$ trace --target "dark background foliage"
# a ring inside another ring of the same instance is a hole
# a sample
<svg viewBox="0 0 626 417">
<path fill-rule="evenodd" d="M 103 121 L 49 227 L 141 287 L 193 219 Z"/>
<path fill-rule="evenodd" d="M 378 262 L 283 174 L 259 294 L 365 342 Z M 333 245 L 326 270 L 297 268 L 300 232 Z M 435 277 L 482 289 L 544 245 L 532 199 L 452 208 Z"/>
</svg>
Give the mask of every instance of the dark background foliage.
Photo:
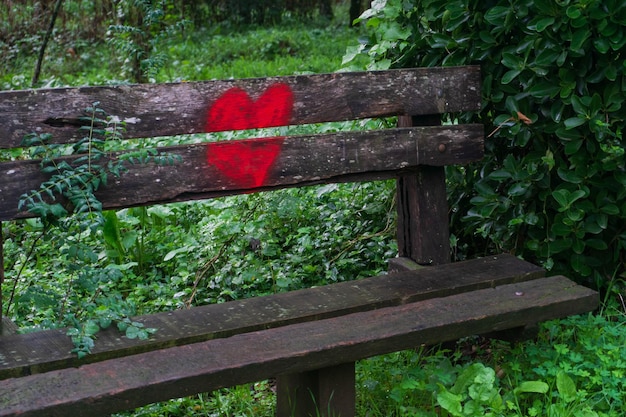
<svg viewBox="0 0 626 417">
<path fill-rule="evenodd" d="M 542 264 L 548 269 L 600 287 L 608 287 L 623 279 L 626 259 L 626 145 L 622 130 L 626 113 L 626 3 L 619 0 L 598 1 L 504 0 L 398 0 L 378 3 L 362 17 L 369 29 L 369 37 L 347 54 L 347 60 L 359 53 L 370 55 L 370 68 L 476 64 L 483 68 L 483 108 L 478 114 L 453 115 L 452 120 L 483 122 L 489 135 L 486 144 L 486 158 L 477 166 L 449 169 L 451 212 L 455 249 L 460 257 L 507 251 Z"/>
</svg>

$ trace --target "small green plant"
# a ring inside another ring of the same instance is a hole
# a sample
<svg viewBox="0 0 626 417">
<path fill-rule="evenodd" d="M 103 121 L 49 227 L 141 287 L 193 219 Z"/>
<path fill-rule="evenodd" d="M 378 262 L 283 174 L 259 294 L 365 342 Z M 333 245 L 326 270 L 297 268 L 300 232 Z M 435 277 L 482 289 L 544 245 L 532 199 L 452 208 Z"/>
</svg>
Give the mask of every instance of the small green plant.
<svg viewBox="0 0 626 417">
<path fill-rule="evenodd" d="M 565 373 L 579 386 L 584 384 L 584 389 L 576 390 L 576 401 L 592 404 L 595 411 L 609 415 L 622 414 L 626 401 L 626 386 L 624 382 L 626 374 L 626 361 L 622 360 L 626 352 L 624 330 L 624 312 L 613 311 L 600 315 L 575 316 L 563 320 L 546 323 L 540 339 L 517 347 L 512 351 L 510 375 L 516 379 L 525 368 L 527 373 L 545 381 L 565 379 L 558 374 Z M 573 385 L 565 382 L 562 387 Z M 527 358 L 524 361 L 514 358 Z"/>
<path fill-rule="evenodd" d="M 134 82 L 144 83 L 154 78 L 160 69 L 164 66 L 167 56 L 164 52 L 159 52 L 158 45 L 167 39 L 179 34 L 188 22 L 168 13 L 173 6 L 171 1 L 165 0 L 152 1 L 148 0 L 136 0 L 129 2 L 124 12 L 126 24 L 109 25 L 109 40 L 122 54 L 126 59 L 123 63 L 123 68 L 130 76 Z"/>
<path fill-rule="evenodd" d="M 119 331 L 129 339 L 146 339 L 158 330 L 153 328 L 146 328 L 143 323 L 132 320 L 128 317 L 135 313 L 134 306 L 121 299 L 118 294 L 112 293 L 97 297 L 90 303 L 81 303 L 82 311 L 80 316 L 73 313 L 66 314 L 64 321 L 70 326 L 66 334 L 71 338 L 74 345 L 72 352 L 77 354 L 79 359 L 90 353 L 95 344 L 98 331 L 109 328 L 114 322 Z"/>
<path fill-rule="evenodd" d="M 579 417 L 598 417 L 599 415 L 593 408 L 593 403 L 588 400 L 586 391 L 578 390 L 573 379 L 563 371 L 558 371 L 554 380 L 555 391 L 550 395 L 550 387 L 547 383 L 540 381 L 531 381 L 521 383 L 511 394 L 506 397 L 506 403 L 507 409 L 514 413 L 513 415 L 522 416 Z M 532 402 L 525 398 L 525 395 L 530 393 L 537 394 L 545 394 L 542 396 L 536 396 Z"/>
<path fill-rule="evenodd" d="M 449 390 L 440 383 L 439 390 L 436 397 L 438 404 L 447 411 L 450 416 L 458 417 L 471 416 L 498 416 L 504 409 L 504 403 L 502 397 L 496 384 L 496 375 L 494 370 L 479 363 L 474 363 L 459 374 L 454 385 Z"/>
<path fill-rule="evenodd" d="M 441 415 L 454 417 L 505 416 L 513 415 L 522 416 L 552 416 L 556 417 L 575 416 L 597 417 L 597 413 L 592 411 L 583 393 L 578 391 L 572 379 L 563 371 L 558 372 L 555 379 L 556 392 L 553 398 L 549 395 L 550 391 L 550 384 L 539 380 L 522 381 L 511 390 L 502 395 L 503 390 L 494 369 L 479 362 L 475 362 L 464 368 L 459 374 L 453 386 L 448 388 L 440 384 L 439 389 L 436 395 L 437 403 L 446 411 Z"/>
<path fill-rule="evenodd" d="M 118 264 L 104 264 L 90 238 L 102 234 L 105 240 L 110 244 L 124 242 L 112 219 L 117 219 L 115 213 L 103 211 L 103 206 L 96 194 L 99 188 L 106 185 L 110 177 L 118 177 L 126 171 L 125 163 L 172 163 L 176 160 L 173 156 L 142 148 L 115 156 L 107 151 L 107 142 L 122 140 L 125 125 L 116 117 L 107 115 L 97 102 L 85 110 L 86 116 L 82 118 L 86 135 L 74 144 L 68 145 L 49 143 L 51 136 L 35 134 L 27 136 L 24 141 L 25 146 L 31 147 L 31 157 L 40 159 L 41 171 L 50 176 L 38 188 L 22 195 L 18 208 L 27 210 L 40 219 L 42 236 L 48 234 L 51 228 L 57 227 L 65 231 L 65 239 L 56 243 L 56 249 L 61 255 L 67 267 L 66 292 L 59 301 L 58 323 L 70 326 L 68 333 L 75 345 L 74 351 L 80 358 L 91 351 L 97 331 L 108 328 L 113 322 L 129 338 L 147 338 L 155 329 L 146 329 L 142 324 L 128 319 L 136 312 L 135 306 L 118 292 L 126 269 Z M 37 304 L 43 300 L 49 308 L 48 297 L 35 296 L 37 286 L 30 285 L 30 297 L 20 296 L 15 300 Z M 67 159 L 72 155 L 77 155 L 75 159 Z M 19 273 L 14 282 L 19 281 Z"/>
<path fill-rule="evenodd" d="M 102 206 L 95 194 L 101 185 L 106 185 L 110 175 L 118 177 L 124 169 L 123 159 L 109 158 L 103 147 L 104 142 L 108 140 L 120 140 L 125 128 L 114 118 L 107 119 L 103 109 L 98 107 L 99 103 L 95 103 L 84 111 L 88 114 L 80 120 L 86 124 L 80 128 L 88 133 L 75 144 L 69 146 L 49 143 L 52 135 L 34 133 L 24 138 L 23 145 L 32 149 L 31 158 L 40 159 L 41 171 L 46 174 L 50 174 L 50 178 L 41 184 L 39 188 L 21 196 L 18 208 L 24 209 L 48 222 L 53 223 L 69 214 L 68 210 L 57 197 L 66 198 L 72 212 L 78 214 L 83 213 L 94 215 L 96 223 L 101 223 Z M 71 163 L 61 157 L 69 153 L 82 155 Z"/>
</svg>

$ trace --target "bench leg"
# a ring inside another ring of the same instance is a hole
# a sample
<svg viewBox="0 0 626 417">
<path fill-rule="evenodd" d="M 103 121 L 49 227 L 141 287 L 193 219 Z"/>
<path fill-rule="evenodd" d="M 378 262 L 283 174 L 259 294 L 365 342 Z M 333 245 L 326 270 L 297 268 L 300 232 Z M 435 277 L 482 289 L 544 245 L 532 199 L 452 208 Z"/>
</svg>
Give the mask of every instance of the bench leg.
<svg viewBox="0 0 626 417">
<path fill-rule="evenodd" d="M 436 265 L 450 262 L 449 229 L 448 207 L 444 167 L 430 166 L 420 166 L 415 173 L 400 177 L 397 181 L 397 236 L 399 256 L 409 258 L 422 265 Z M 398 117 L 398 127 L 405 127 L 441 124 L 440 115 L 428 115 L 418 117 L 404 116 Z"/>
<path fill-rule="evenodd" d="M 276 417 L 355 417 L 355 398 L 356 394 L 355 383 L 355 363 L 348 363 L 332 367 L 296 374 L 284 375 L 277 377 L 277 396 Z"/>
</svg>

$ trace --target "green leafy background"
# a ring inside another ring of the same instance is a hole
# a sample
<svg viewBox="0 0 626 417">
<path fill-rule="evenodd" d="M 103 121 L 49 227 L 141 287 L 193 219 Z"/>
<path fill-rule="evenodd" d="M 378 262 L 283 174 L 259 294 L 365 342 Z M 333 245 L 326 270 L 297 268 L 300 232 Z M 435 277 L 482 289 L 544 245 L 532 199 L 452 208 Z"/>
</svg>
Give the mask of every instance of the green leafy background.
<svg viewBox="0 0 626 417">
<path fill-rule="evenodd" d="M 543 265 L 548 269 L 599 287 L 610 286 L 624 276 L 626 240 L 626 145 L 622 133 L 625 113 L 626 67 L 626 4 L 619 0 L 539 1 L 467 0 L 391 0 L 373 2 L 372 8 L 361 17 L 370 31 L 359 45 L 350 48 L 344 60 L 347 65 L 357 56 L 368 55 L 370 69 L 397 67 L 477 64 L 481 66 L 483 81 L 483 110 L 474 114 L 451 115 L 449 122 L 470 121 L 484 123 L 491 136 L 487 139 L 485 159 L 479 165 L 463 168 L 450 168 L 448 172 L 454 241 L 460 257 L 507 251 Z"/>
</svg>

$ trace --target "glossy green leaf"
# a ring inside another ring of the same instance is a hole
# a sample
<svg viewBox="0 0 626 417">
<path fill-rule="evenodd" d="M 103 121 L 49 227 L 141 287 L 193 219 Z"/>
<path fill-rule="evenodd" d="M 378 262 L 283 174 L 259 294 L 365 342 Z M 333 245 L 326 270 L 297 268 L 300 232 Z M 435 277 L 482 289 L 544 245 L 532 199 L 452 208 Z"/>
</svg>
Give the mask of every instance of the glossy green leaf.
<svg viewBox="0 0 626 417">
<path fill-rule="evenodd" d="M 565 106 L 565 105 L 562 100 L 555 100 L 552 104 L 550 110 L 550 114 L 554 122 L 559 123 L 561 120 Z"/>
<path fill-rule="evenodd" d="M 511 196 L 520 196 L 524 195 L 528 192 L 530 185 L 531 184 L 525 183 L 517 183 L 510 187 L 508 193 Z"/>
<path fill-rule="evenodd" d="M 568 219 L 575 223 L 580 221 L 584 218 L 585 214 L 584 210 L 578 209 L 568 209 L 566 213 Z"/>
<path fill-rule="evenodd" d="M 581 11 L 578 5 L 570 5 L 566 10 L 566 14 L 569 18 L 574 19 L 576 19 L 582 15 Z"/>
<path fill-rule="evenodd" d="M 613 215 L 613 216 L 621 214 L 620 213 L 620 211 L 617 205 L 613 204 L 606 204 L 601 207 L 600 210 L 604 213 L 608 215 Z"/>
<path fill-rule="evenodd" d="M 555 23 L 555 18 L 553 17 L 541 17 L 537 19 L 535 19 L 529 23 L 528 28 L 534 30 L 538 32 L 542 32 L 547 28 Z"/>
<path fill-rule="evenodd" d="M 573 117 L 566 119 L 564 122 L 566 129 L 573 129 L 587 123 L 587 119 L 579 117 Z"/>
<path fill-rule="evenodd" d="M 509 16 L 513 11 L 512 7 L 506 6 L 493 6 L 495 7 L 490 7 L 484 16 L 485 20 L 492 25 L 497 27 L 502 26 L 505 24 L 507 16 Z"/>
<path fill-rule="evenodd" d="M 525 64 L 523 58 L 511 53 L 504 53 L 502 56 L 502 64 L 508 68 L 515 70 L 520 70 L 524 68 Z"/>
<path fill-rule="evenodd" d="M 584 28 L 578 30 L 573 34 L 570 47 L 571 50 L 579 50 L 583 48 L 583 44 L 588 40 L 591 35 L 590 29 Z"/>
<path fill-rule="evenodd" d="M 593 41 L 594 46 L 598 52 L 602 54 L 606 54 L 610 49 L 610 43 L 607 39 L 603 38 L 595 38 Z"/>
<path fill-rule="evenodd" d="M 560 178 L 564 181 L 574 184 L 580 184 L 583 180 L 583 178 L 574 171 L 564 168 L 557 168 L 557 172 Z"/>
<path fill-rule="evenodd" d="M 576 140 L 572 140 L 565 144 L 565 148 L 564 148 L 566 155 L 572 155 L 576 154 L 583 144 L 583 140 L 581 139 L 574 139 Z"/>
<path fill-rule="evenodd" d="M 499 181 L 505 180 L 511 178 L 511 173 L 507 170 L 501 169 L 503 170 L 498 170 L 493 172 L 489 174 L 489 178 L 494 180 Z"/>
<path fill-rule="evenodd" d="M 508 84 L 516 78 L 518 77 L 521 72 L 520 70 L 510 70 L 505 73 L 502 78 L 502 84 Z"/>
<path fill-rule="evenodd" d="M 560 90 L 560 86 L 554 84 L 549 82 L 541 82 L 536 84 L 529 89 L 528 88 L 528 93 L 535 97 L 543 97 L 541 98 L 550 97 L 554 97 L 558 94 Z"/>
</svg>

